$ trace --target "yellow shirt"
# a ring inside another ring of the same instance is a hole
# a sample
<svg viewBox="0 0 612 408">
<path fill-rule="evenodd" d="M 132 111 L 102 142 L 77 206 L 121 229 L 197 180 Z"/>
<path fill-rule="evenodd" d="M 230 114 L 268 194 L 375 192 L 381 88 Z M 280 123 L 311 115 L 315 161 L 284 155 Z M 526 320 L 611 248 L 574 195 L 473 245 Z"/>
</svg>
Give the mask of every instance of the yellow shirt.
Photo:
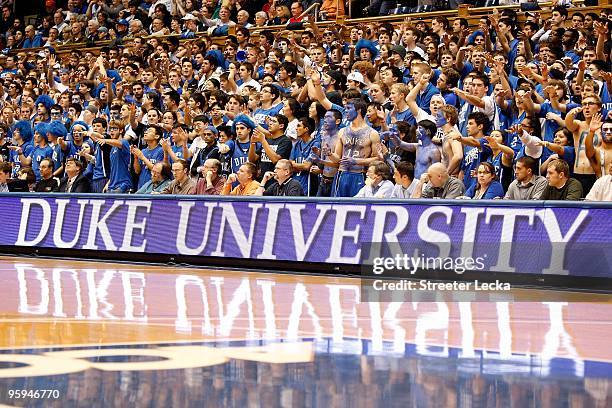
<svg viewBox="0 0 612 408">
<path fill-rule="evenodd" d="M 260 187 L 260 183 L 255 180 L 253 180 L 244 186 L 240 185 L 240 184 L 236 187 L 230 192 L 231 184 L 225 184 L 223 188 L 222 195 L 237 195 L 242 196 L 255 195 L 256 191 Z"/>
</svg>

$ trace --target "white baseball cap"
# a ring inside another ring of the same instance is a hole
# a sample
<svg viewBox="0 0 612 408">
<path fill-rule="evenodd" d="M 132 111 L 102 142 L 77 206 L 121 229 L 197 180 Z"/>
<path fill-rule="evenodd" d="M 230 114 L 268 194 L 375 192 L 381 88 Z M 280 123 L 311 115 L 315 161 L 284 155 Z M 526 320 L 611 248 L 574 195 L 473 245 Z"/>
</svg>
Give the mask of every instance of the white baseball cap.
<svg viewBox="0 0 612 408">
<path fill-rule="evenodd" d="M 366 85 L 364 78 L 362 74 L 356 71 L 352 71 L 347 77 L 347 81 L 350 80 L 352 80 L 360 83 Z"/>
</svg>

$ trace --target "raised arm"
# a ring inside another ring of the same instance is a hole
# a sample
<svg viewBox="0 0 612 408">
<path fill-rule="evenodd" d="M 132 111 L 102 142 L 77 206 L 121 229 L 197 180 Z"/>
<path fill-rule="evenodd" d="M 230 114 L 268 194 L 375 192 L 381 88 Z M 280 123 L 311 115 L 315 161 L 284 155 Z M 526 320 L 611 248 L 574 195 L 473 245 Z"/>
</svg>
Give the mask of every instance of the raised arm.
<svg viewBox="0 0 612 408">
<path fill-rule="evenodd" d="M 602 119 L 602 114 L 598 113 L 593 116 L 593 117 L 589 125 L 589 131 L 585 140 L 585 146 L 586 154 L 597 176 L 597 177 L 601 177 L 601 169 L 598 162 L 597 151 L 593 144 L 593 139 L 596 132 L 601 128 L 603 120 Z"/>
<path fill-rule="evenodd" d="M 312 98 L 314 97 L 317 101 L 321 103 L 326 110 L 332 109 L 332 104 L 326 96 L 324 91 L 321 85 L 321 79 L 320 75 L 318 71 L 312 68 L 311 73 L 311 79 L 307 81 L 308 95 Z"/>
<path fill-rule="evenodd" d="M 473 105 L 481 109 L 485 109 L 485 104 L 483 100 L 482 99 L 470 94 L 469 93 L 459 89 L 460 88 L 452 88 L 451 90 L 460 98 Z"/>
<path fill-rule="evenodd" d="M 580 106 L 569 111 L 566 116 L 565 121 L 565 125 L 567 129 L 574 133 L 579 129 L 579 123 L 576 119 L 575 121 L 575 116 L 583 110 Z"/>
<path fill-rule="evenodd" d="M 426 86 L 430 79 L 429 75 L 422 75 L 420 81 L 416 82 L 406 98 L 407 103 L 409 108 L 414 116 L 417 117 L 420 109 L 416 101 L 419 94 L 422 89 Z"/>
<path fill-rule="evenodd" d="M 596 30 L 598 36 L 596 46 L 596 55 L 597 59 L 601 60 L 605 60 L 605 43 L 607 42 L 608 32 L 607 25 L 599 22 L 594 22 L 594 26 Z"/>
</svg>

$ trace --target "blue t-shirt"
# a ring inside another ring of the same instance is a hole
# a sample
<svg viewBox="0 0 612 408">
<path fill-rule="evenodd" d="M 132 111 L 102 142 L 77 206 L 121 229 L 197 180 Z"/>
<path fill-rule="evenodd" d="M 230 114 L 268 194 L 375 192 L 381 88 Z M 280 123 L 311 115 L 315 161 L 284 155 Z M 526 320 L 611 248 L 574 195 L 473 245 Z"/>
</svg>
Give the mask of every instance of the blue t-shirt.
<svg viewBox="0 0 612 408">
<path fill-rule="evenodd" d="M 493 154 L 488 144 L 485 139 L 480 139 L 480 147 L 464 146 L 464 156 L 461 165 L 461 169 L 464 173 L 463 180 L 466 190 L 467 190 L 477 183 L 477 177 L 472 177 L 471 172 L 476 171 L 480 163 L 487 160 Z"/>
<path fill-rule="evenodd" d="M 82 145 L 78 146 L 75 144 L 73 140 L 69 140 L 71 141 L 66 142 L 67 146 L 65 150 L 63 152 L 66 159 L 71 158 L 75 158 L 80 160 L 79 152 L 83 147 L 85 144 L 89 144 L 90 148 L 91 151 L 95 151 L 94 150 L 92 143 L 88 141 L 83 141 Z"/>
<path fill-rule="evenodd" d="M 231 173 L 237 173 L 239 169 L 242 165 L 248 161 L 248 151 L 250 147 L 250 142 L 242 143 L 236 140 L 231 140 L 226 143 L 230 149 L 229 153 L 231 160 Z"/>
<path fill-rule="evenodd" d="M 396 121 L 403 121 L 407 122 L 410 126 L 416 125 L 416 120 L 410 109 L 406 109 L 405 111 L 396 113 L 395 118 Z M 392 121 L 391 123 L 392 118 L 391 113 L 388 113 L 386 119 L 387 125 L 391 125 Z"/>
<path fill-rule="evenodd" d="M 10 150 L 10 161 L 13 165 L 12 178 L 16 178 L 21 167 L 21 163 L 19 159 L 19 153 L 15 150 Z M 30 157 L 34 149 L 34 145 L 30 142 L 26 142 L 20 146 L 25 157 Z"/>
<path fill-rule="evenodd" d="M 51 157 L 54 163 L 54 170 L 56 170 L 62 166 L 64 159 L 64 154 L 59 144 L 57 144 L 52 147 L 52 155 Z"/>
<path fill-rule="evenodd" d="M 269 109 L 265 109 L 259 108 L 254 111 L 253 118 L 256 124 L 260 125 L 266 129 L 268 129 L 268 126 L 266 122 L 267 117 L 272 117 L 278 115 L 281 111 L 283 107 L 283 103 L 280 103 L 275 106 Z"/>
<path fill-rule="evenodd" d="M 417 95 L 416 102 L 418 106 L 429 114 L 431 114 L 430 107 L 430 102 L 433 96 L 441 93 L 435 86 L 430 83 L 428 83 L 424 91 L 421 92 Z"/>
<path fill-rule="evenodd" d="M 153 164 L 163 160 L 164 156 L 163 148 L 158 144 L 155 148 L 149 149 L 148 147 L 142 150 L 143 155 Z M 143 161 L 139 159 L 139 162 L 141 169 L 138 182 L 138 190 L 151 179 L 151 173 L 148 167 L 144 163 Z"/>
<path fill-rule="evenodd" d="M 299 137 L 291 152 L 290 159 L 294 161 L 299 164 L 305 162 L 310 155 L 312 151 L 312 147 L 318 147 L 320 150 L 321 146 L 320 141 L 314 138 L 307 142 L 305 142 L 301 139 Z M 309 191 L 310 177 L 312 173 L 306 170 L 304 171 L 299 171 L 294 174 L 294 179 L 299 181 L 305 194 L 308 195 Z"/>
<path fill-rule="evenodd" d="M 43 147 L 36 146 L 33 150 L 31 156 L 32 162 L 31 166 L 34 173 L 38 182 L 41 179 L 40 170 L 40 162 L 45 158 L 52 158 L 53 154 L 53 148 L 48 145 Z"/>
<path fill-rule="evenodd" d="M 92 180 L 96 180 L 95 181 L 103 179 L 108 178 L 110 170 L 107 166 L 107 161 L 110 162 L 110 159 L 104 156 L 110 155 L 110 151 L 106 149 L 106 154 L 104 152 L 105 149 L 104 146 L 108 146 L 105 148 L 108 149 L 109 145 L 104 145 L 96 144 L 94 153 L 95 159 L 95 164 L 92 170 Z"/>
<path fill-rule="evenodd" d="M 122 148 L 114 147 L 111 150 L 111 168 L 109 189 L 115 189 L 123 185 L 129 186 L 131 189 L 132 181 L 130 171 L 130 163 L 131 155 L 129 142 L 125 139 L 121 139 Z"/>
<path fill-rule="evenodd" d="M 515 160 L 519 158 L 520 153 L 523 148 L 523 143 L 518 134 L 516 133 L 509 133 L 506 137 L 506 145 L 510 147 L 514 150 L 515 154 Z M 524 120 L 526 116 L 526 112 L 524 112 L 511 122 L 511 126 L 516 124 L 520 124 Z"/>
<path fill-rule="evenodd" d="M 555 134 L 560 127 L 555 120 L 544 120 L 542 135 L 542 139 L 548 142 L 553 143 L 554 137 Z M 540 118 L 545 118 L 547 113 L 553 113 L 561 115 L 560 111 L 553 109 L 550 102 L 546 101 L 540 105 L 541 109 L 537 116 Z M 542 161 L 547 160 L 549 156 L 553 154 L 548 148 L 544 148 L 541 157 Z"/>
<path fill-rule="evenodd" d="M 503 198 L 505 194 L 502 184 L 498 181 L 492 181 L 484 194 L 480 199 L 488 199 Z M 474 198 L 476 190 L 477 184 L 476 182 L 466 191 L 465 195 L 468 197 Z"/>
</svg>

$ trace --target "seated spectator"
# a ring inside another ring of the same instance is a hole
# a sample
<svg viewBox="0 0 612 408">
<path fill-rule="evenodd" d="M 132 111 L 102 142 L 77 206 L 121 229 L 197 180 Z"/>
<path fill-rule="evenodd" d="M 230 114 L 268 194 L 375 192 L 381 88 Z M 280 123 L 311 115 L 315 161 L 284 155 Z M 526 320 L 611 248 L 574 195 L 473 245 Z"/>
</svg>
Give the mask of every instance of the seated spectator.
<svg viewBox="0 0 612 408">
<path fill-rule="evenodd" d="M 481 162 L 477 169 L 477 183 L 466 191 L 466 196 L 473 199 L 496 199 L 503 198 L 504 194 L 503 187 L 500 182 L 496 180 L 495 168 L 490 162 Z"/>
<path fill-rule="evenodd" d="M 10 163 L 6 162 L 0 162 L 0 193 L 7 193 L 9 192 L 8 183 L 9 180 L 11 175 L 11 167 Z"/>
<path fill-rule="evenodd" d="M 60 181 L 59 192 L 68 193 L 90 193 L 91 189 L 90 182 L 86 177 L 82 175 L 83 169 L 83 164 L 78 158 L 71 157 L 66 160 L 65 171 L 66 176 Z"/>
<path fill-rule="evenodd" d="M 235 173 L 230 174 L 225 183 L 221 195 L 238 195 L 242 196 L 255 195 L 260 185 L 255 179 L 254 179 L 257 173 L 257 167 L 252 163 L 248 162 L 241 165 L 236 175 Z M 232 183 L 236 182 L 240 183 L 232 191 Z"/>
<path fill-rule="evenodd" d="M 390 198 L 411 198 L 417 184 L 414 180 L 414 166 L 408 162 L 400 162 L 395 166 L 394 175 L 395 185 L 391 194 Z"/>
<path fill-rule="evenodd" d="M 608 174 L 604 176 L 599 178 L 595 183 L 586 197 L 585 200 L 592 201 L 612 201 L 612 163 L 609 164 L 608 170 Z"/>
<path fill-rule="evenodd" d="M 583 195 L 583 191 L 582 184 L 577 180 L 573 178 L 569 178 L 569 166 L 567 162 L 561 159 L 557 159 L 549 163 L 547 174 L 548 185 L 544 190 L 541 197 L 542 200 L 580 200 Z"/>
<path fill-rule="evenodd" d="M 429 198 L 454 199 L 464 195 L 465 191 L 465 187 L 461 180 L 449 176 L 446 166 L 441 163 L 435 163 L 429 167 L 428 171 L 421 177 L 420 184 L 422 191 L 417 187 L 415 193 L 416 198 Z"/>
<path fill-rule="evenodd" d="M 186 161 L 182 159 L 178 159 L 172 163 L 172 173 L 175 179 L 167 185 L 161 192 L 161 194 L 186 195 L 194 193 L 196 184 L 189 176 L 189 167 Z"/>
<path fill-rule="evenodd" d="M 217 159 L 212 158 L 206 160 L 200 170 L 203 177 L 198 180 L 194 194 L 199 195 L 220 195 L 223 189 L 226 179 L 221 175 L 222 169 L 221 162 Z"/>
<path fill-rule="evenodd" d="M 274 196 L 304 196 L 304 192 L 301 183 L 292 178 L 293 170 L 290 160 L 284 159 L 279 159 L 276 163 L 274 172 L 270 171 L 265 173 L 260 186 L 259 186 L 255 195 Z M 264 187 L 273 177 L 275 181 L 267 189 Z"/>
<path fill-rule="evenodd" d="M 355 197 L 360 198 L 390 198 L 394 188 L 393 182 L 388 180 L 390 171 L 389 167 L 385 162 L 375 161 L 370 164 L 366 173 L 366 181 L 365 186 L 361 188 Z"/>
<path fill-rule="evenodd" d="M 171 167 L 168 163 L 164 162 L 158 162 L 153 165 L 151 172 L 151 179 L 142 186 L 135 194 L 141 194 L 160 193 L 171 183 L 172 173 Z"/>
<path fill-rule="evenodd" d="M 54 167 L 53 159 L 45 158 L 40 161 L 39 168 L 41 179 L 36 184 L 34 188 L 34 192 L 58 192 L 60 183 L 58 178 L 53 177 Z"/>
<path fill-rule="evenodd" d="M 548 184 L 546 178 L 538 175 L 534 173 L 534 169 L 536 169 L 537 161 L 529 156 L 523 156 L 516 161 L 515 170 L 515 179 L 510 185 L 504 198 L 511 200 L 539 200 L 544 190 Z"/>
</svg>

